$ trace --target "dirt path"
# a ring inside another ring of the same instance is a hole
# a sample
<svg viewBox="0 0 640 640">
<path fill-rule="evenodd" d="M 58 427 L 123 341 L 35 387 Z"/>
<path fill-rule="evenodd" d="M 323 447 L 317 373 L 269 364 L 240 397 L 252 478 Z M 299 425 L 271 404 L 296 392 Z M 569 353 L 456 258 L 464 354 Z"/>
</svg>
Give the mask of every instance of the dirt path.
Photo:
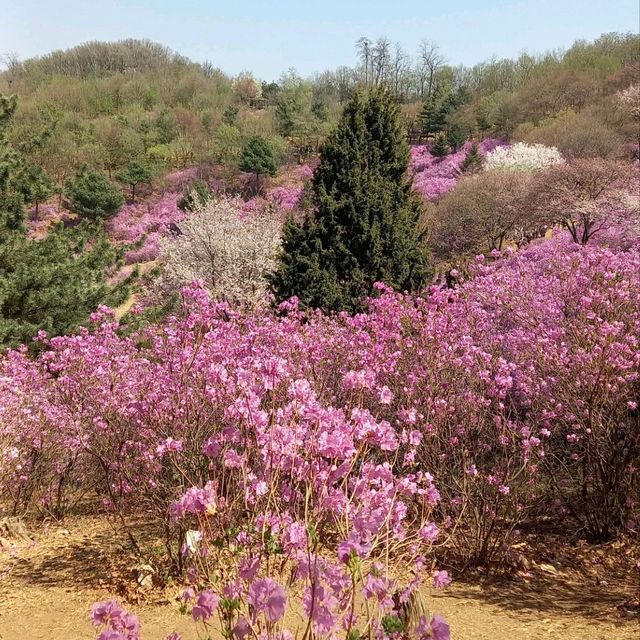
<svg viewBox="0 0 640 640">
<path fill-rule="evenodd" d="M 121 598 L 114 590 L 109 560 L 118 550 L 112 531 L 104 521 L 88 517 L 69 520 L 64 526 L 52 526 L 38 532 L 33 543 L 20 542 L 13 552 L 0 552 L 0 640 L 89 640 L 95 636 L 87 616 L 92 602 L 112 597 Z M 549 638 L 567 640 L 638 640 L 640 636 L 640 621 L 622 618 L 616 609 L 624 585 L 567 584 L 560 576 L 550 575 L 546 581 L 509 583 L 504 586 L 455 583 L 447 590 L 429 594 L 430 609 L 447 617 L 451 625 L 454 640 L 539 640 Z M 171 630 L 182 633 L 184 640 L 197 640 L 196 629 L 187 617 L 180 614 L 175 598 L 180 591 L 176 588 L 140 604 L 127 606 L 141 618 L 144 640 L 162 640 Z"/>
</svg>

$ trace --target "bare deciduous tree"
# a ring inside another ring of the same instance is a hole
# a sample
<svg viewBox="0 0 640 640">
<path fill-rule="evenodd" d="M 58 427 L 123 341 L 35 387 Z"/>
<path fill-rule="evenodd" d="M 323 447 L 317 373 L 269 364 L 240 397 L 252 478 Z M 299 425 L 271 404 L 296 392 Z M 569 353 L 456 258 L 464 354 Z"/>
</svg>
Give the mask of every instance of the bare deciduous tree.
<svg viewBox="0 0 640 640">
<path fill-rule="evenodd" d="M 522 244 L 543 234 L 546 228 L 544 218 L 531 213 L 528 206 L 530 190 L 533 178 L 529 173 L 506 171 L 491 171 L 461 180 L 455 189 L 432 208 L 430 224 L 432 228 L 431 243 L 435 256 L 444 261 L 455 260 L 462 256 L 504 249 L 506 241 L 511 241 Z"/>
<path fill-rule="evenodd" d="M 441 68 L 444 63 L 444 58 L 440 53 L 437 43 L 425 40 L 420 43 L 419 54 L 418 77 L 420 85 L 420 95 L 422 98 L 427 97 L 431 97 L 435 88 L 435 82 L 437 71 Z"/>
<path fill-rule="evenodd" d="M 404 51 L 400 43 L 396 43 L 394 49 L 394 54 L 391 63 L 391 83 L 395 94 L 397 98 L 403 98 L 403 80 L 410 66 L 410 61 L 409 57 Z"/>
<path fill-rule="evenodd" d="M 639 193 L 638 177 L 635 168 L 625 163 L 593 158 L 594 159 L 578 159 L 562 165 L 557 165 L 538 175 L 532 189 L 532 206 L 548 218 L 550 224 L 559 225 L 567 229 L 576 243 L 587 244 L 593 236 L 616 225 L 639 228 L 640 213 L 637 202 L 632 202 L 632 197 Z"/>
<path fill-rule="evenodd" d="M 369 81 L 369 67 L 370 67 L 372 43 L 367 37 L 360 37 L 356 43 L 356 49 L 364 67 L 365 85 L 368 85 Z"/>
<path fill-rule="evenodd" d="M 391 43 L 386 37 L 380 37 L 376 42 L 373 48 L 372 64 L 373 70 L 373 83 L 377 85 L 386 80 L 390 66 L 391 60 L 391 55 L 390 51 Z"/>
</svg>

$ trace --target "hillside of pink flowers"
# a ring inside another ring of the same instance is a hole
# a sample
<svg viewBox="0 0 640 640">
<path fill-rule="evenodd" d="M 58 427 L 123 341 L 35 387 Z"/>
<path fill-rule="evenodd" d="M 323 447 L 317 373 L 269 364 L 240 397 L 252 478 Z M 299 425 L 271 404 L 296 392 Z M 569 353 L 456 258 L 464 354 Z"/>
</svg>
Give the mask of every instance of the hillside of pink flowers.
<svg viewBox="0 0 640 640">
<path fill-rule="evenodd" d="M 202 172 L 197 166 L 168 174 L 162 182 L 169 189 L 161 195 L 152 197 L 145 201 L 125 204 L 115 217 L 107 222 L 106 228 L 111 239 L 117 243 L 139 245 L 127 251 L 125 258 L 127 264 L 141 263 L 156 260 L 160 251 L 160 239 L 170 227 L 184 219 L 185 213 L 177 207 L 184 190 L 192 183 L 202 177 Z M 282 212 L 291 212 L 299 206 L 304 184 L 312 176 L 312 169 L 307 165 L 284 167 L 274 182 L 280 183 L 267 188 L 264 196 L 252 198 L 245 203 L 246 212 L 272 203 Z M 224 191 L 224 185 L 216 180 L 208 180 L 214 192 Z"/>
<path fill-rule="evenodd" d="M 286 214 L 299 209 L 305 185 L 313 177 L 313 167 L 307 164 L 301 165 L 285 165 L 279 171 L 277 176 L 272 179 L 264 194 L 250 199 L 247 203 L 247 211 L 269 204 L 275 205 L 280 211 Z"/>
<path fill-rule="evenodd" d="M 186 582 L 182 605 L 202 635 L 290 640 L 297 630 L 285 626 L 294 611 L 316 638 L 355 638 L 367 628 L 380 640 L 393 639 L 404 607 L 420 602 L 426 585 L 440 589 L 450 583 L 450 568 L 498 565 L 516 556 L 521 530 L 551 521 L 563 533 L 597 543 L 640 530 L 640 241 L 636 232 L 614 226 L 583 247 L 562 232 L 518 250 L 477 257 L 465 271 L 450 271 L 449 287 L 434 285 L 417 295 L 397 294 L 379 282 L 364 314 L 302 313 L 295 300 L 249 312 L 212 299 L 198 281 L 182 289 L 182 308 L 164 323 L 124 332 L 110 309 L 100 308 L 77 335 L 50 338 L 40 333 L 36 358 L 23 345 L 0 358 L 0 491 L 11 514 L 34 507 L 61 517 L 87 492 L 97 497 L 99 509 L 118 516 L 123 524 L 142 509 L 164 531 L 163 571 Z M 113 241 L 132 246 L 125 257 L 128 264 L 155 260 L 162 236 L 186 215 L 176 206 L 183 190 L 201 173 L 188 169 L 167 176 L 163 195 L 124 206 L 105 226 Z M 425 145 L 411 148 L 410 168 L 416 191 L 431 202 L 455 188 L 470 142 L 458 152 L 436 159 Z M 244 202 L 246 212 L 272 204 L 284 213 L 298 210 L 311 167 L 285 167 L 262 195 Z M 99 640 L 139 640 L 140 622 L 113 600 L 95 604 L 91 615 Z M 438 615 L 421 615 L 411 634 L 421 640 L 450 640 L 449 625 Z M 501 141 L 487 139 L 478 146 L 484 157 L 499 147 L 509 150 Z M 45 205 L 35 233 L 56 213 Z M 137 544 L 135 527 L 128 528 L 133 546 Z"/>
<path fill-rule="evenodd" d="M 184 218 L 184 212 L 178 208 L 177 204 L 181 197 L 181 193 L 173 192 L 167 192 L 158 198 L 124 205 L 114 218 L 110 219 L 106 224 L 106 229 L 111 239 L 117 243 L 130 244 L 139 243 L 139 247 L 129 250 L 125 257 L 126 264 L 130 264 L 150 261 L 157 258 L 160 250 L 159 238 L 165 234 L 170 225 L 178 223 Z"/>
<path fill-rule="evenodd" d="M 473 144 L 467 141 L 460 150 L 440 158 L 432 155 L 430 152 L 431 144 L 412 146 L 409 171 L 413 178 L 414 189 L 427 201 L 436 200 L 449 192 L 454 188 L 461 176 L 460 167 Z M 478 144 L 479 152 L 484 156 L 500 146 L 504 146 L 504 142 L 497 139 L 487 138 Z"/>
<path fill-rule="evenodd" d="M 202 179 L 206 171 L 200 167 L 190 167 L 167 174 L 161 181 L 161 194 L 123 206 L 116 216 L 107 222 L 106 229 L 112 240 L 120 244 L 137 245 L 126 252 L 125 259 L 127 264 L 143 263 L 155 260 L 160 252 L 160 239 L 172 225 L 181 221 L 185 214 L 176 206 L 184 190 L 194 181 Z M 414 189 L 428 201 L 438 199 L 454 188 L 461 175 L 460 166 L 472 144 L 468 142 L 457 152 L 439 159 L 429 153 L 429 144 L 411 147 L 410 172 L 414 178 Z M 267 187 L 263 195 L 251 198 L 245 204 L 246 211 L 251 211 L 269 204 L 275 205 L 284 215 L 300 209 L 304 186 L 313 176 L 313 167 L 306 165 L 285 165 Z M 60 214 L 54 205 L 46 204 L 41 206 L 38 218 L 30 221 L 30 232 L 33 237 L 41 237 L 52 223 L 60 219 Z M 495 139 L 485 139 L 479 145 L 480 153 L 486 155 L 504 143 Z M 209 180 L 214 191 L 224 191 L 224 185 L 219 180 Z"/>
</svg>

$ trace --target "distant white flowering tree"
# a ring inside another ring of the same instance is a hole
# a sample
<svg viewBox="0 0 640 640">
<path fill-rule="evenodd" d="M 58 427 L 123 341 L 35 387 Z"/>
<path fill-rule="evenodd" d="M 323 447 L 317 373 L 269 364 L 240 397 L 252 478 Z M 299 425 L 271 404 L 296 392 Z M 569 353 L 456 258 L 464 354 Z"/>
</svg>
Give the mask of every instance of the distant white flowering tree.
<svg viewBox="0 0 640 640">
<path fill-rule="evenodd" d="M 484 167 L 485 171 L 497 169 L 525 171 L 538 171 L 556 165 L 565 163 L 564 159 L 556 147 L 550 147 L 540 144 L 517 143 L 511 146 L 499 147 L 487 155 Z"/>
<path fill-rule="evenodd" d="M 621 102 L 629 107 L 634 118 L 636 119 L 640 119 L 640 85 L 631 85 L 617 94 Z"/>
<path fill-rule="evenodd" d="M 220 197 L 203 204 L 197 204 L 194 211 L 183 221 L 178 224 L 178 234 L 162 240 L 160 258 L 164 268 L 159 284 L 162 292 L 174 290 L 195 280 L 201 280 L 214 297 L 254 306 L 264 302 L 266 290 L 265 273 L 274 267 L 275 256 L 280 244 L 282 221 L 277 209 L 270 207 L 248 213 L 243 210 L 243 202 L 238 198 Z"/>
</svg>

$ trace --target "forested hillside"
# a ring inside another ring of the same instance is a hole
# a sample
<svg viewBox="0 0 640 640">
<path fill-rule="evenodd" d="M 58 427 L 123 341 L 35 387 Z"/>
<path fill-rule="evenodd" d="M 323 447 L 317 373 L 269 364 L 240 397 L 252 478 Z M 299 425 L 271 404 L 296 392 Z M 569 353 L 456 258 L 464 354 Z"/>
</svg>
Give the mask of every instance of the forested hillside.
<svg viewBox="0 0 640 640">
<path fill-rule="evenodd" d="M 629 112 L 635 103 L 630 95 L 628 108 L 621 107 L 615 94 L 635 83 L 640 72 L 640 37 L 632 35 L 606 34 L 593 43 L 576 42 L 568 51 L 525 54 L 514 60 L 489 60 L 470 68 L 450 66 L 436 44 L 425 42 L 413 57 L 383 38 L 373 41 L 362 39 L 358 44 L 361 65 L 330 70 L 305 80 L 290 70 L 274 82 L 261 81 L 246 73 L 231 79 L 212 62 L 196 64 L 155 43 L 131 40 L 118 43 L 90 43 L 27 61 L 9 60 L 0 80 L 0 91 L 20 96 L 12 137 L 58 183 L 85 162 L 113 173 L 132 160 L 151 162 L 158 170 L 213 160 L 230 170 L 237 169 L 241 144 L 253 134 L 268 138 L 283 157 L 303 155 L 316 148 L 356 85 L 387 83 L 403 105 L 409 129 L 414 136 L 427 135 L 459 127 L 463 136 L 494 136 L 558 146 L 561 151 L 572 155 L 617 157 L 634 153 L 638 131 Z"/>
</svg>

